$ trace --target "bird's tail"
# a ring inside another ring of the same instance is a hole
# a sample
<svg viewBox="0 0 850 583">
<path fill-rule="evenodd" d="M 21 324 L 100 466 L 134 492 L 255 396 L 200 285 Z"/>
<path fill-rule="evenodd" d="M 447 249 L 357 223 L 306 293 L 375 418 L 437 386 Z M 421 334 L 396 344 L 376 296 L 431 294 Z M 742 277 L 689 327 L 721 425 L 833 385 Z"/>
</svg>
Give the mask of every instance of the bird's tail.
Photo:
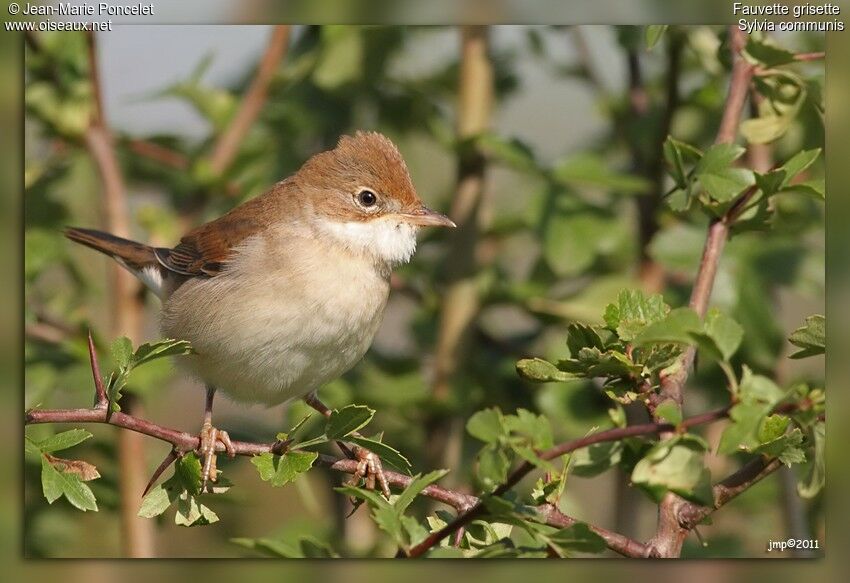
<svg viewBox="0 0 850 583">
<path fill-rule="evenodd" d="M 96 230 L 68 227 L 64 232 L 66 237 L 73 241 L 94 249 L 111 257 L 133 274 L 148 288 L 161 299 L 165 299 L 173 290 L 173 282 L 167 281 L 168 275 L 158 261 L 153 247 Z"/>
<path fill-rule="evenodd" d="M 137 242 L 115 236 L 106 232 L 90 229 L 67 227 L 64 232 L 65 236 L 71 240 L 101 252 L 117 260 L 132 271 L 139 271 L 149 266 L 154 266 L 158 263 L 154 253 L 154 248 Z"/>
</svg>

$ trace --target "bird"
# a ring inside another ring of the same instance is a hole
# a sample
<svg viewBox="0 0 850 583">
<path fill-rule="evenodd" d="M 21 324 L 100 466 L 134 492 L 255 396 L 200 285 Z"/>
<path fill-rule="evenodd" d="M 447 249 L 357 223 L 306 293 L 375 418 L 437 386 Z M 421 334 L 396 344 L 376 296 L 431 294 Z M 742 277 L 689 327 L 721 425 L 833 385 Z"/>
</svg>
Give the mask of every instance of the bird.
<svg viewBox="0 0 850 583">
<path fill-rule="evenodd" d="M 108 255 L 129 271 L 161 300 L 160 331 L 165 338 L 189 341 L 194 353 L 180 359 L 180 365 L 207 388 L 198 452 L 203 460 L 203 487 L 217 479 L 216 450 L 219 441 L 229 456 L 235 454 L 229 435 L 212 424 L 213 399 L 218 390 L 237 402 L 270 406 L 300 398 L 327 417 L 331 411 L 318 399 L 317 390 L 353 367 L 366 354 L 381 323 L 390 291 L 392 269 L 410 261 L 416 248 L 416 234 L 420 227 L 456 227 L 451 218 L 425 207 L 414 186 L 407 166 L 396 144 L 379 132 L 361 131 L 342 136 L 333 148 L 313 155 L 293 174 L 218 218 L 191 230 L 173 248 L 155 247 L 94 229 L 67 227 L 64 234 L 71 240 Z M 376 479 L 387 497 L 390 493 L 377 455 L 353 445 L 359 463 L 353 479 L 374 486 Z"/>
</svg>

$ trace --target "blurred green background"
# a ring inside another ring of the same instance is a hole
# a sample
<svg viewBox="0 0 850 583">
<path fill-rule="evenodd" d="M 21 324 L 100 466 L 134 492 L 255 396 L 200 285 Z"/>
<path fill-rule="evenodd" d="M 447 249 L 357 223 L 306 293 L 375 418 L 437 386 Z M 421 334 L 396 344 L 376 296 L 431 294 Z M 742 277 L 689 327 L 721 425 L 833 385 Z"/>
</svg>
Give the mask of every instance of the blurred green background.
<svg viewBox="0 0 850 583">
<path fill-rule="evenodd" d="M 670 305 L 685 305 L 704 239 L 705 221 L 698 213 L 672 213 L 661 197 L 669 188 L 660 166 L 660 142 L 667 133 L 700 146 L 713 141 L 728 81 L 727 64 L 718 58 L 722 27 L 676 27 L 649 51 L 641 27 L 498 26 L 488 31 L 493 93 L 486 138 L 479 143 L 487 160 L 473 252 L 459 262 L 455 241 L 439 233 L 426 236 L 414 261 L 400 272 L 383 327 L 368 357 L 349 374 L 321 392 L 328 404 L 365 403 L 379 410 L 374 425 L 421 470 L 449 466 L 452 486 L 470 484 L 475 442 L 463 433 L 464 422 L 476 409 L 496 405 L 509 412 L 521 406 L 544 413 L 556 429 L 555 441 L 582 435 L 607 421 L 607 402 L 589 383 L 531 385 L 518 379 L 513 363 L 522 356 L 562 357 L 565 325 L 572 321 L 598 323 L 604 308 L 624 286 L 662 292 Z M 247 87 L 272 32 L 269 27 L 132 27 L 97 37 L 103 104 L 126 180 L 130 234 L 140 240 L 172 244 L 187 227 L 216 216 L 295 170 L 310 154 L 332 146 L 340 134 L 364 128 L 382 130 L 400 145 L 421 196 L 432 206 L 449 211 L 456 196 L 458 101 L 461 35 L 456 27 L 294 27 L 259 117 L 224 171 L 212 171 L 210 156 Z M 81 141 L 92 100 L 84 36 L 41 37 L 42 47 L 29 47 L 25 149 L 26 406 L 85 406 L 92 393 L 83 333 L 90 326 L 104 347 L 113 336 L 107 261 L 62 240 L 62 225 L 103 225 L 102 191 L 98 173 Z M 810 313 L 824 311 L 825 260 L 822 204 L 790 195 L 777 201 L 776 229 L 736 236 L 726 250 L 713 301 L 737 317 L 747 332 L 740 360 L 785 386 L 800 380 L 823 383 L 823 360 L 788 361 L 786 337 Z M 331 489 L 340 478 L 318 469 L 284 490 L 271 490 L 244 459 L 221 465 L 238 487 L 216 506 L 222 521 L 208 528 L 181 529 L 165 519 L 148 534 L 158 557 L 247 556 L 231 537 L 268 537 L 286 541 L 308 534 L 345 549 L 347 555 L 383 555 L 377 531 L 364 511 L 343 522 L 341 500 Z M 96 439 L 81 447 L 77 456 L 97 463 L 103 477 L 92 484 L 103 510 L 81 515 L 63 501 L 48 507 L 39 490 L 37 467 L 26 466 L 24 550 L 27 556 L 110 557 L 123 555 L 114 429 L 95 427 Z M 789 495 L 794 476 L 783 470 L 748 492 L 701 530 L 707 546 L 688 540 L 685 556 L 762 556 L 765 540 L 784 538 L 792 527 L 823 536 L 822 500 L 805 503 Z M 561 506 L 568 513 L 645 540 L 655 528 L 654 504 L 626 485 L 624 476 L 611 472 L 591 479 L 572 479 Z M 196 432 L 202 408 L 202 390 L 164 363 L 141 370 L 130 386 L 146 416 L 168 426 Z M 479 302 L 469 333 L 461 340 L 463 358 L 441 392 L 434 360 L 445 294 L 459 278 L 471 281 Z M 304 413 L 300 404 L 268 410 L 236 406 L 220 401 L 216 421 L 238 439 L 267 440 Z M 812 108 L 764 155 L 777 162 L 802 149 L 823 146 L 825 129 Z M 725 403 L 720 370 L 705 365 L 689 384 L 688 414 Z M 780 35 L 781 44 L 797 52 L 824 50 L 823 34 Z M 156 298 L 145 298 L 141 339 L 156 338 Z M 145 442 L 141 460 L 148 475 L 167 451 L 161 443 Z M 823 62 L 799 65 L 814 90 L 823 83 Z M 731 472 L 730 459 L 710 459 L 715 476 Z M 677 70 L 677 95 L 668 94 L 671 62 Z M 823 176 L 821 160 L 809 172 Z"/>
</svg>

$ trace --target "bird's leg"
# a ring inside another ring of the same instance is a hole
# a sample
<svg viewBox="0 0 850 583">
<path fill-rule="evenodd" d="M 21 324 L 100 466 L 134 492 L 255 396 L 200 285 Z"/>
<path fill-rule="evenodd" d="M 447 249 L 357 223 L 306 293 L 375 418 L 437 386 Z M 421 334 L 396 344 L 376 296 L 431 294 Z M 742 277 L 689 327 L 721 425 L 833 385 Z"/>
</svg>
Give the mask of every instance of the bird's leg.
<svg viewBox="0 0 850 583">
<path fill-rule="evenodd" d="M 201 492 L 206 491 L 209 482 L 215 482 L 217 478 L 216 457 L 216 447 L 218 442 L 222 442 L 229 457 L 235 457 L 235 451 L 227 432 L 213 427 L 212 422 L 212 410 L 214 397 L 216 390 L 214 386 L 207 386 L 203 424 L 199 436 L 199 447 L 198 452 L 202 459 L 202 481 Z"/>
<path fill-rule="evenodd" d="M 365 486 L 369 489 L 375 489 L 376 483 L 380 486 L 382 492 L 386 498 L 390 498 L 390 489 L 379 456 L 367 449 L 355 444 L 347 444 L 337 440 L 338 445 L 345 455 L 352 459 L 356 459 L 358 463 L 356 470 L 348 484 L 357 486 L 361 480 L 365 480 Z M 325 417 L 331 416 L 331 411 L 318 397 L 317 393 L 313 391 L 304 398 L 306 403 Z M 358 432 L 352 435 L 359 436 Z"/>
</svg>

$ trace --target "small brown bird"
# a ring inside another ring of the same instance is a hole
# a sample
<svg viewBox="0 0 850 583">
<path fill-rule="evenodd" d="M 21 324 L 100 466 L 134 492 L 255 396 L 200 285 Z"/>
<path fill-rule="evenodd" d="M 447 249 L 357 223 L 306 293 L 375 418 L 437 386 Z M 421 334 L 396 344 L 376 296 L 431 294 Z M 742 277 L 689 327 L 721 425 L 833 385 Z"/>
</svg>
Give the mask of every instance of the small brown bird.
<svg viewBox="0 0 850 583">
<path fill-rule="evenodd" d="M 213 396 L 218 388 L 236 401 L 274 405 L 299 397 L 327 416 L 329 410 L 317 399 L 316 390 L 353 367 L 367 351 L 380 325 L 389 294 L 391 269 L 410 260 L 415 250 L 418 226 L 456 226 L 450 219 L 425 207 L 416 193 L 405 162 L 395 145 L 380 133 L 362 132 L 341 138 L 334 149 L 314 155 L 295 174 L 219 218 L 190 231 L 174 248 L 157 248 L 94 230 L 67 228 L 66 237 L 111 256 L 143 282 L 162 302 L 161 332 L 167 338 L 189 340 L 196 353 L 181 360 L 207 387 L 205 414 L 200 436 L 205 482 L 216 480 L 215 451 L 219 441 L 231 456 L 233 447 L 226 432 L 215 429 L 211 421 Z M 378 480 L 386 495 L 388 491 L 377 457 L 362 448 L 354 448 L 360 461 L 356 479 Z"/>
</svg>

